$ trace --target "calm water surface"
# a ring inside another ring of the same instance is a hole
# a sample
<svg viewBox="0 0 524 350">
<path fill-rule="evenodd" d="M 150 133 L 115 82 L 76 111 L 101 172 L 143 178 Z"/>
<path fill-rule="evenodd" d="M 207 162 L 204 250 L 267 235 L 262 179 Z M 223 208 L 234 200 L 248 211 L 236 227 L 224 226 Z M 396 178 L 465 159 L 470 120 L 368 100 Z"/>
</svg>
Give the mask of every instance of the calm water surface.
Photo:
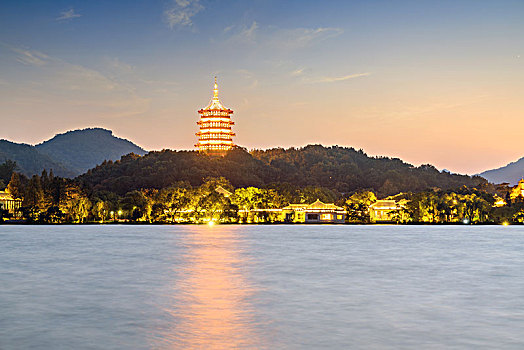
<svg viewBox="0 0 524 350">
<path fill-rule="evenodd" d="M 524 227 L 352 226 L 0 226 L 0 349 L 408 349 L 524 349 Z"/>
</svg>

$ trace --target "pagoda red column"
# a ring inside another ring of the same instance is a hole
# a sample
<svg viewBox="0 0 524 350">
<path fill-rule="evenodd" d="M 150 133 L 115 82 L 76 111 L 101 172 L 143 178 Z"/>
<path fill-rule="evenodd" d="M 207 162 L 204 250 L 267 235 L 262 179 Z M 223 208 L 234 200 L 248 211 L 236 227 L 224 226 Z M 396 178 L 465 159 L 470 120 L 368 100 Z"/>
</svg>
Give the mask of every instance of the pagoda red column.
<svg viewBox="0 0 524 350">
<path fill-rule="evenodd" d="M 199 110 L 200 119 L 197 123 L 200 129 L 196 134 L 198 138 L 198 142 L 195 146 L 199 151 L 214 154 L 222 155 L 234 147 L 232 137 L 236 135 L 232 131 L 233 120 L 231 121 L 232 110 L 223 106 L 219 100 L 218 95 L 218 88 L 215 76 L 215 81 L 212 100 L 208 106 Z"/>
</svg>

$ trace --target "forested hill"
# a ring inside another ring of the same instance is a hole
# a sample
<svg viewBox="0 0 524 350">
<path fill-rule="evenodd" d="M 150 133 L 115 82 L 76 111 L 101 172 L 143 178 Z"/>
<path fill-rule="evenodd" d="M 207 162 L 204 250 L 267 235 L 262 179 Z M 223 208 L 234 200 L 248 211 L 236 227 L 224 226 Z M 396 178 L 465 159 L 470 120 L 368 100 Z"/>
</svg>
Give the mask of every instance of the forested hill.
<svg viewBox="0 0 524 350">
<path fill-rule="evenodd" d="M 15 143 L 5 140 L 0 140 L 0 164 L 7 160 L 15 161 L 17 171 L 29 176 L 41 173 L 43 169 L 53 170 L 54 174 L 63 177 L 72 177 L 78 175 L 62 163 L 54 159 L 47 155 L 40 152 L 32 145 Z"/>
<path fill-rule="evenodd" d="M 100 128 L 90 128 L 81 130 L 69 131 L 65 133 L 56 135 L 55 137 L 36 146 L 39 151 L 59 161 L 70 169 L 77 175 L 81 174 L 106 160 L 118 160 L 123 155 L 133 153 L 143 155 L 147 152 L 128 140 L 116 137 L 112 133 L 112 131 Z"/>
<path fill-rule="evenodd" d="M 310 145 L 303 148 L 276 149 L 248 152 L 242 149 L 231 150 L 224 158 L 211 157 L 194 151 L 171 151 L 151 152 L 144 156 L 128 155 L 116 162 L 105 162 L 78 178 L 85 184 L 95 190 L 106 190 L 122 194 L 136 189 L 161 188 L 173 185 L 183 181 L 195 186 L 202 184 L 207 177 L 226 177 L 234 187 L 255 186 L 259 187 L 279 183 L 287 183 L 301 187 L 312 186 L 328 188 L 343 193 L 352 192 L 361 189 L 370 189 L 382 196 L 411 191 L 420 191 L 436 187 L 444 190 L 457 188 L 466 185 L 472 187 L 487 181 L 482 178 L 440 172 L 431 165 L 415 167 L 400 160 L 383 157 L 369 157 L 363 152 L 350 148 Z"/>
</svg>

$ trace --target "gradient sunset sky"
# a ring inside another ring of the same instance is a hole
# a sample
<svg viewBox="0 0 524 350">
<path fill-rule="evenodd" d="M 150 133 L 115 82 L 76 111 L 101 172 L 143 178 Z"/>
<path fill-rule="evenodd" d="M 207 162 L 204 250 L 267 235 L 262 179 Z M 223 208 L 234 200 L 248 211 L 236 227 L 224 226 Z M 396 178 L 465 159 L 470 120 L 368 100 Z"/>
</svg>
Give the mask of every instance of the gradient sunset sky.
<svg viewBox="0 0 524 350">
<path fill-rule="evenodd" d="M 398 157 L 412 164 L 430 163 L 441 169 L 470 174 L 501 166 L 524 156 L 524 1 L 281 1 L 208 1 L 204 0 L 126 1 L 4 1 L 0 2 L 0 137 L 13 141 L 35 144 L 67 130 L 89 127 L 105 127 L 149 150 L 169 149 L 194 149 L 199 108 L 208 104 L 212 94 L 213 77 L 217 74 L 221 101 L 234 111 L 236 143 L 247 148 L 298 147 L 313 143 L 361 148 L 369 154 Z"/>
</svg>

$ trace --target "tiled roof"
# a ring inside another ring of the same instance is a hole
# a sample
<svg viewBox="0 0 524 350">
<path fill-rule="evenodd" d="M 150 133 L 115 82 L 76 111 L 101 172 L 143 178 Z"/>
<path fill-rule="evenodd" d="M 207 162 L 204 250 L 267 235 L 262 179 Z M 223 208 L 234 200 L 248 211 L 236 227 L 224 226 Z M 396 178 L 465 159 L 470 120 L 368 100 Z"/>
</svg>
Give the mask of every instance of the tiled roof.
<svg viewBox="0 0 524 350">
<path fill-rule="evenodd" d="M 317 199 L 318 200 L 306 207 L 308 208 L 305 209 L 310 210 L 343 210 L 343 208 L 337 206 L 332 203 L 324 203 Z"/>
<path fill-rule="evenodd" d="M 213 93 L 213 97 L 209 105 L 201 110 L 204 110 L 202 111 L 217 110 L 228 110 L 228 108 L 222 105 L 223 104 L 219 101 L 218 94 L 218 86 L 215 77 L 215 81 Z"/>
<path fill-rule="evenodd" d="M 376 202 L 370 205 L 370 208 L 377 209 L 400 209 L 400 207 L 395 200 L 377 200 Z"/>
<path fill-rule="evenodd" d="M 344 208 L 337 206 L 332 203 L 324 203 L 317 199 L 318 200 L 313 203 L 309 204 L 291 204 L 283 208 L 285 210 L 304 210 L 308 211 L 323 210 L 340 211 L 345 209 Z"/>
<path fill-rule="evenodd" d="M 219 187 L 216 187 L 215 191 L 221 194 L 226 197 L 228 197 L 232 195 L 233 194 L 229 191 L 225 189 L 221 186 L 217 186 Z"/>
<path fill-rule="evenodd" d="M 11 194 L 5 191 L 0 191 L 0 200 L 14 200 L 14 199 Z"/>
</svg>

